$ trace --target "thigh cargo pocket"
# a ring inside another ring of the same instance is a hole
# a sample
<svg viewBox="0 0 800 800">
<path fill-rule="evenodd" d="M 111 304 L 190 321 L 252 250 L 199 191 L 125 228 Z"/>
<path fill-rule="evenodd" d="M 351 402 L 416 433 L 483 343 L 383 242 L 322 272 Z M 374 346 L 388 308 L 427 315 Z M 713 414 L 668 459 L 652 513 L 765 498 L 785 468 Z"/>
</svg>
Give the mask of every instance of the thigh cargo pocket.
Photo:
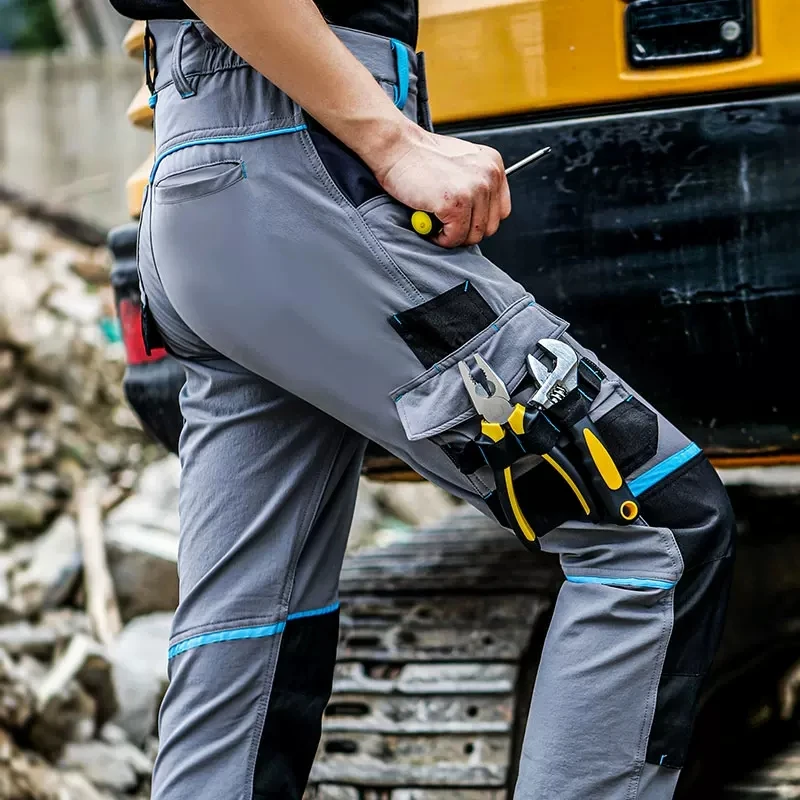
<svg viewBox="0 0 800 800">
<path fill-rule="evenodd" d="M 652 458 L 658 446 L 658 421 L 655 413 L 628 393 L 616 377 L 608 378 L 570 337 L 564 337 L 583 359 L 578 387 L 557 404 L 562 414 L 550 413 L 531 417 L 531 427 L 516 433 L 506 425 L 504 437 L 495 443 L 487 439 L 456 365 L 462 358 L 472 365 L 472 356 L 479 353 L 503 381 L 512 397 L 512 403 L 526 403 L 538 385 L 527 372 L 526 355 L 542 355 L 536 345 L 543 338 L 561 338 L 568 324 L 528 299 L 518 302 L 474 336 L 466 338 L 474 326 L 484 325 L 491 313 L 478 292 L 471 296 L 469 286 L 455 288 L 390 320 L 392 326 L 428 370 L 392 393 L 404 430 L 410 440 L 428 439 L 440 445 L 461 471 L 469 476 L 500 522 L 520 534 L 520 525 L 509 525 L 509 508 L 518 508 L 536 536 L 525 535 L 530 542 L 567 520 L 603 519 L 605 506 L 592 488 L 593 472 L 585 467 L 579 450 L 566 433 L 570 425 L 589 415 L 621 474 L 626 478 Z"/>
</svg>

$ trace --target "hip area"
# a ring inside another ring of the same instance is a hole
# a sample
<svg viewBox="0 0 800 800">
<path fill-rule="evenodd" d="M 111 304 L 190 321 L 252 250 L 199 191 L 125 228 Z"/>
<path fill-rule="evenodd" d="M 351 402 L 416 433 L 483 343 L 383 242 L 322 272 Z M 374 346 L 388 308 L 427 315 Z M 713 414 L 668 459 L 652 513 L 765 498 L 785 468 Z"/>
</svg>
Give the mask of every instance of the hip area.
<svg viewBox="0 0 800 800">
<path fill-rule="evenodd" d="M 315 123 L 300 106 L 217 37 L 204 23 L 194 20 L 156 20 L 148 23 L 148 43 L 145 67 L 151 92 L 150 103 L 154 110 L 156 172 L 161 161 L 171 153 L 196 144 L 221 143 L 267 137 L 304 130 Z M 417 53 L 398 40 L 331 25 L 332 30 L 371 74 L 405 116 L 419 124 L 423 104 L 418 101 L 421 81 Z"/>
</svg>

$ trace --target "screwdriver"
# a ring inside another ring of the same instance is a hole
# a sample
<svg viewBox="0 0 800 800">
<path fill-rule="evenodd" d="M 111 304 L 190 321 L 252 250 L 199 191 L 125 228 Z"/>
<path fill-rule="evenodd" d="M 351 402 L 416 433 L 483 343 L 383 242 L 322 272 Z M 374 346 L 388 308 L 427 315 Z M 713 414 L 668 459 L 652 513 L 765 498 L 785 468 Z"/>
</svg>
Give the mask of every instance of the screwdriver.
<svg viewBox="0 0 800 800">
<path fill-rule="evenodd" d="M 424 211 L 416 210 L 411 215 L 411 226 L 416 233 L 425 238 L 432 238 L 438 235 L 443 229 L 443 223 L 434 215 Z M 508 176 L 548 155 L 552 152 L 551 147 L 547 146 L 532 153 L 505 169 L 505 175 Z"/>
</svg>

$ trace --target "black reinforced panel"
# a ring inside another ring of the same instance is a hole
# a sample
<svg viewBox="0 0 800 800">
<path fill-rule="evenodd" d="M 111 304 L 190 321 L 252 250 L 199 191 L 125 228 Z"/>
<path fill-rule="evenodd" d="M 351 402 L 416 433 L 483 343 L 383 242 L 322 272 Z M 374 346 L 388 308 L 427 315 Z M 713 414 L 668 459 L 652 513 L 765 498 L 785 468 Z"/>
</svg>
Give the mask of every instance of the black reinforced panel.
<svg viewBox="0 0 800 800">
<path fill-rule="evenodd" d="M 646 758 L 647 762 L 665 767 L 680 768 L 684 765 L 701 691 L 723 629 L 732 574 L 735 527 L 735 518 L 724 487 L 714 469 L 704 456 L 701 455 L 639 497 L 642 514 L 650 525 L 671 528 L 684 562 L 684 572 L 674 591 L 674 622 L 658 690 L 655 714 L 651 729 Z"/>
<path fill-rule="evenodd" d="M 279 655 L 254 771 L 252 800 L 302 800 L 321 733 L 321 719 L 331 693 L 339 626 L 339 610 L 335 612 L 287 621 L 282 637 Z"/>
<path fill-rule="evenodd" d="M 389 323 L 402 338 L 425 367 L 429 368 L 459 348 L 492 323 L 497 316 L 470 280 L 431 299 L 431 300 L 388 318 Z"/>
</svg>

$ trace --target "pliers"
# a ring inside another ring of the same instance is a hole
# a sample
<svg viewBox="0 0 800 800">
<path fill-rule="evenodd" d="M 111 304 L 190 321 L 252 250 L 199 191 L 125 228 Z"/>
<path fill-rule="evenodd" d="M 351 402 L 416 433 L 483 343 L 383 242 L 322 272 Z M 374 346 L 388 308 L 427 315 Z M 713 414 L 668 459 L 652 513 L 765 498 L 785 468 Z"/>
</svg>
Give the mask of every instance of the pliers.
<svg viewBox="0 0 800 800">
<path fill-rule="evenodd" d="M 473 404 L 481 418 L 481 431 L 484 441 L 477 444 L 489 445 L 502 442 L 509 430 L 520 437 L 528 432 L 542 410 L 541 406 L 527 407 L 520 403 L 513 404 L 504 382 L 479 354 L 474 354 L 475 363 L 483 374 L 484 382 L 475 381 L 466 362 L 461 360 L 458 365 L 461 376 Z M 530 549 L 536 549 L 537 534 L 523 512 L 516 495 L 511 465 L 494 471 L 495 482 L 502 509 L 517 538 Z M 582 478 L 558 446 L 554 446 L 546 453 L 536 453 L 552 466 L 576 496 L 588 519 L 597 519 L 596 510 L 590 494 Z"/>
</svg>

